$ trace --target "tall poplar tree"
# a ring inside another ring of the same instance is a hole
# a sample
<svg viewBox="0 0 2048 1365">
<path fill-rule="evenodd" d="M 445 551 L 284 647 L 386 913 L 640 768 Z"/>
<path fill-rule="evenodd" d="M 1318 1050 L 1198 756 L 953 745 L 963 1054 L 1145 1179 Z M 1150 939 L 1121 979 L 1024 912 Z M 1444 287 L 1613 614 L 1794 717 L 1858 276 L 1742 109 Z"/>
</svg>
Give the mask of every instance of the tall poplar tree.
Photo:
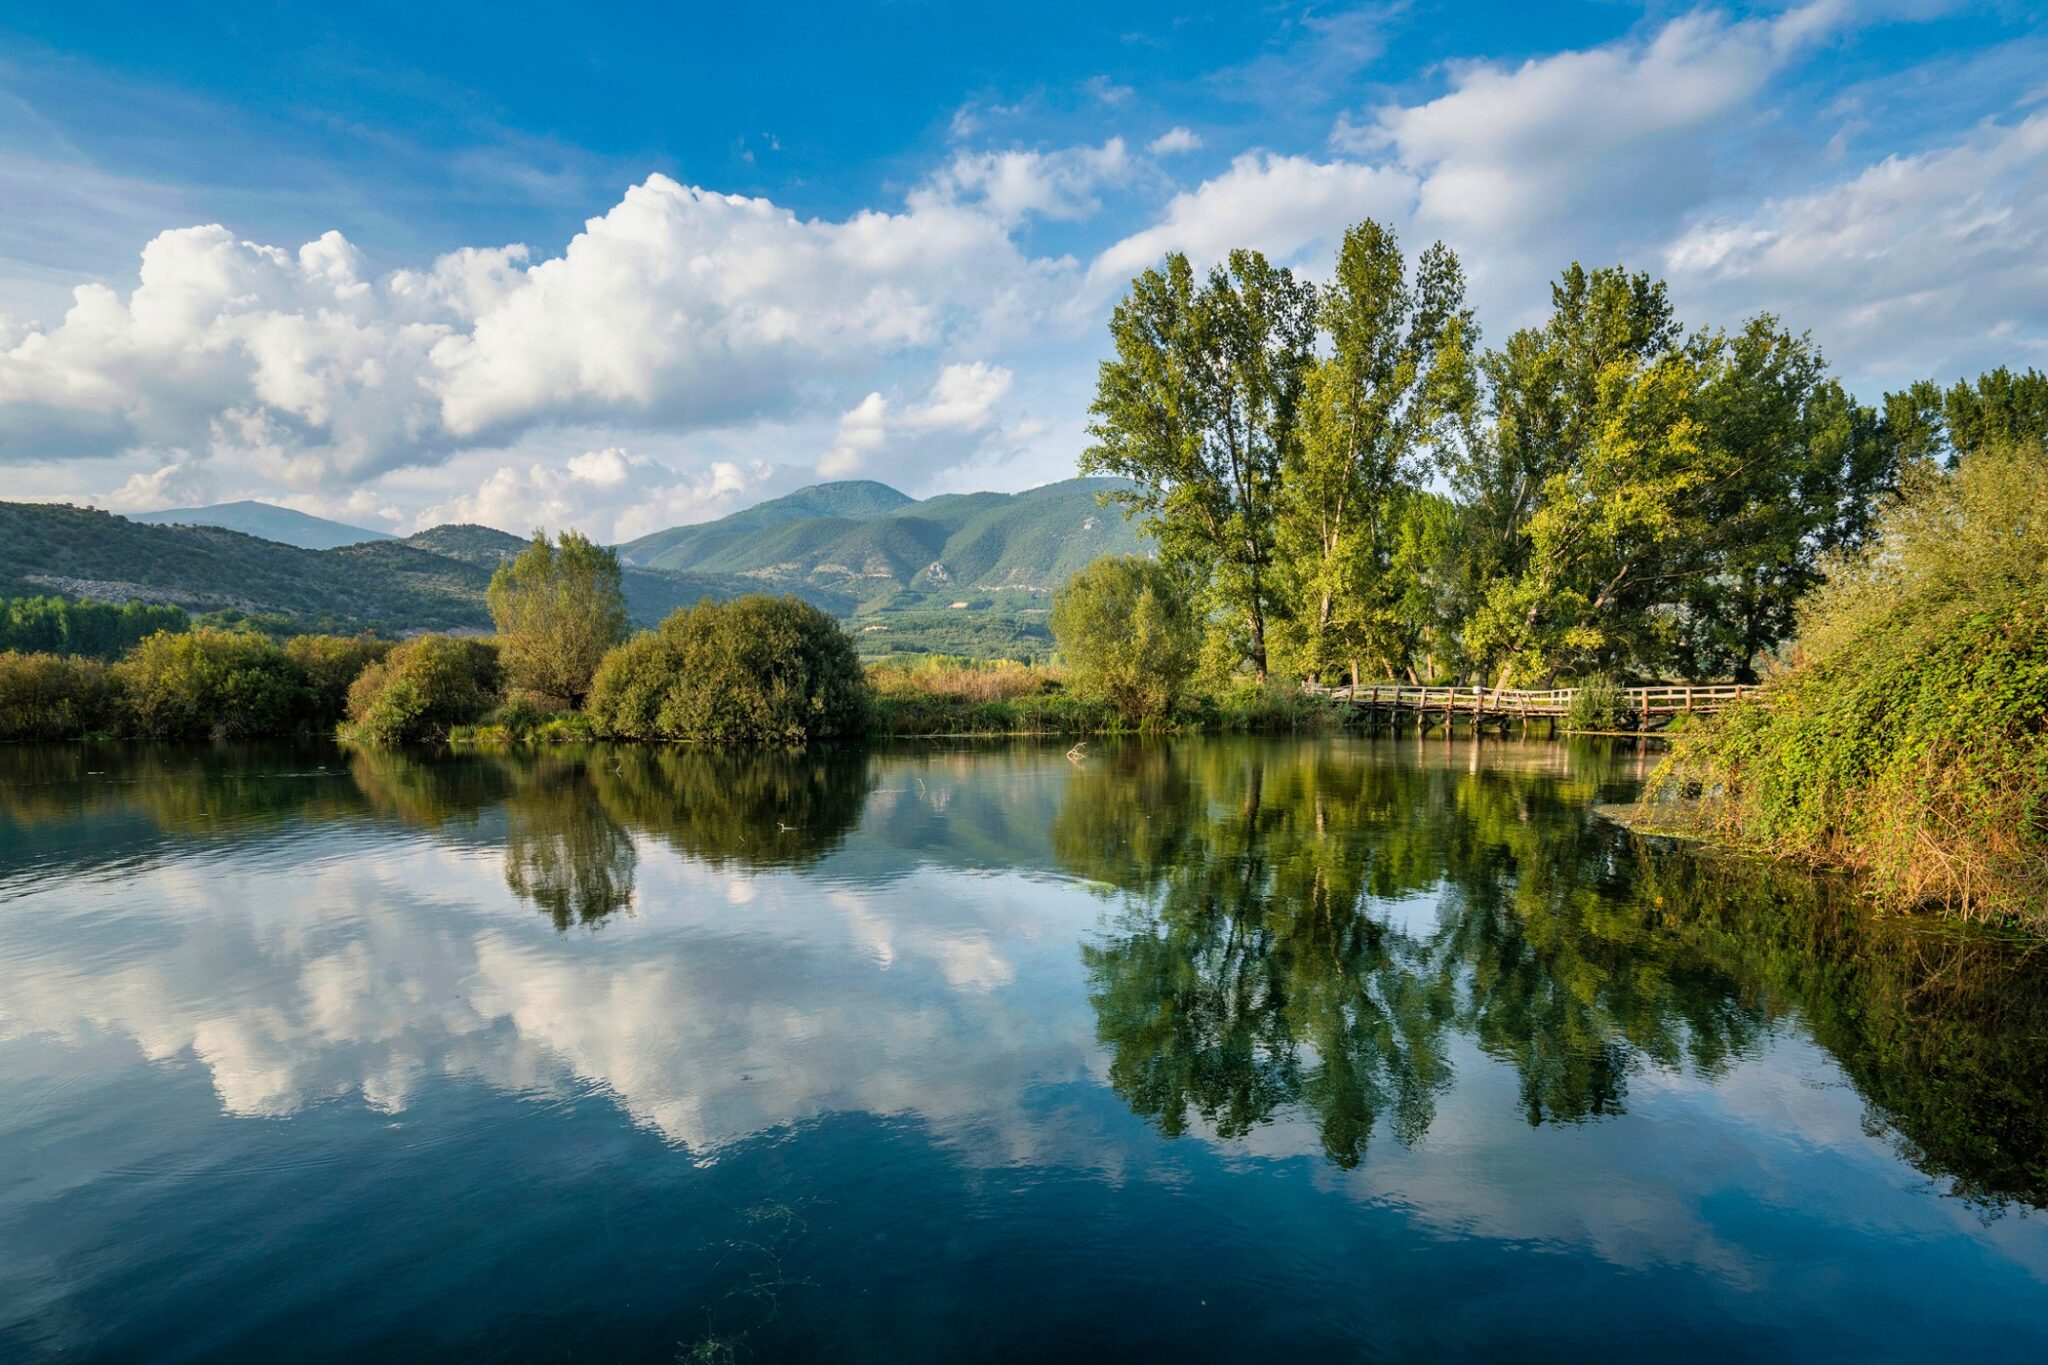
<svg viewBox="0 0 2048 1365">
<path fill-rule="evenodd" d="M 1423 252 L 1411 283 L 1395 233 L 1369 220 L 1346 232 L 1331 281 L 1321 292 L 1317 318 L 1329 339 L 1329 353 L 1311 371 L 1299 436 L 1284 464 L 1278 534 L 1292 607 L 1283 634 L 1291 670 L 1313 676 L 1346 664 L 1355 683 L 1362 658 L 1385 673 L 1406 666 L 1410 638 L 1400 606 L 1408 590 L 1393 579 L 1402 492 L 1419 473 L 1419 456 L 1442 439 L 1446 425 L 1472 411 L 1476 396 L 1473 360 L 1478 331 L 1464 300 L 1463 272 L 1456 256 L 1439 242 Z"/>
<path fill-rule="evenodd" d="M 1305 380 L 1314 358 L 1315 298 L 1313 287 L 1254 251 L 1238 250 L 1198 283 L 1190 262 L 1178 252 L 1136 278 L 1111 318 L 1115 357 L 1102 362 L 1089 431 L 1095 442 L 1081 458 L 1083 472 L 1119 474 L 1138 486 L 1115 496 L 1157 540 L 1164 558 L 1193 567 L 1208 586 L 1209 603 L 1230 633 L 1230 648 L 1263 681 L 1268 674 L 1268 628 L 1284 609 L 1275 564 L 1276 507 L 1283 465 L 1294 440 Z"/>
</svg>

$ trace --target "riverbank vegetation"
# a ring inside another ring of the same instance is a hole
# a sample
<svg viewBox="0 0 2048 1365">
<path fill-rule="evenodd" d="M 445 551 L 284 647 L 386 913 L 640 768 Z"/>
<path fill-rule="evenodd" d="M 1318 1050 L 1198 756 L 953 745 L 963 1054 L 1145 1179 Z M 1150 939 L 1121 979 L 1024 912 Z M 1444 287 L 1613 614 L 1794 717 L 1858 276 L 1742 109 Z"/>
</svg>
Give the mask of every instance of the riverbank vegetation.
<svg viewBox="0 0 2048 1365">
<path fill-rule="evenodd" d="M 1914 468 L 1868 544 L 1826 564 L 1827 582 L 1801 605 L 1795 663 L 1753 699 L 1678 739 L 1645 800 L 1642 817 L 1654 826 L 1698 832 L 1762 852 L 1858 869 L 1881 901 L 1898 907 L 1939 906 L 1970 915 L 2010 917 L 2048 925 L 2048 461 L 2039 447 L 1999 444 L 1964 457 L 1953 471 Z"/>
</svg>

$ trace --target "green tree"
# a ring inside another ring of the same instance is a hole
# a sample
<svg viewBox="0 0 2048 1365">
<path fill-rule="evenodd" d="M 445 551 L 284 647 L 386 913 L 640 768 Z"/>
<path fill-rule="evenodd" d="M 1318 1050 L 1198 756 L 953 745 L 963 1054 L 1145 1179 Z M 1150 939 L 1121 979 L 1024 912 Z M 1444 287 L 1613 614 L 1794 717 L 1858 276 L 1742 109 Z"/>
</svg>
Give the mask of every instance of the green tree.
<svg viewBox="0 0 2048 1365">
<path fill-rule="evenodd" d="M 160 632 L 141 642 L 113 671 L 124 692 L 130 727 L 136 734 L 153 738 L 241 738 L 290 733 L 305 711 L 307 676 L 274 641 L 263 635 L 203 628 L 184 633 Z"/>
<path fill-rule="evenodd" d="M 1826 375 L 1823 359 L 1807 338 L 1784 332 L 1770 316 L 1760 316 L 1735 335 L 1695 339 L 1707 375 L 1698 396 L 1699 421 L 1719 453 L 1719 475 L 1699 492 L 1687 535 L 1674 542 L 1661 570 L 1638 581 L 1648 597 L 1635 610 L 1655 610 L 1667 600 L 1678 614 L 1678 630 L 1665 659 L 1642 661 L 1653 668 L 1663 662 L 1688 678 L 1727 677 L 1754 683 L 1760 656 L 1792 635 L 1796 603 L 1821 580 L 1823 557 L 1859 543 L 1867 534 L 1881 494 L 1896 482 L 1893 453 L 1881 441 L 1878 414 L 1858 404 Z"/>
<path fill-rule="evenodd" d="M 1314 355 L 1314 288 L 1255 252 L 1239 250 L 1197 285 L 1192 265 L 1178 252 L 1136 278 L 1111 318 L 1115 357 L 1102 363 L 1090 432 L 1095 442 L 1082 457 L 1082 470 L 1123 475 L 1139 485 L 1132 492 L 1110 495 L 1144 520 L 1168 562 L 1195 569 L 1233 637 L 1233 652 L 1263 681 L 1268 671 L 1268 623 L 1283 609 L 1274 572 L 1276 509 L 1284 460 L 1294 439 L 1304 385 Z"/>
<path fill-rule="evenodd" d="M 307 691 L 303 714 L 318 727 L 331 728 L 345 716 L 349 689 L 365 669 L 388 656 L 393 643 L 365 634 L 353 636 L 301 635 L 289 638 L 282 646 L 286 655 L 305 675 Z"/>
<path fill-rule="evenodd" d="M 1701 493 L 1726 469 L 1728 456 L 1699 421 L 1697 397 L 1709 370 L 1704 357 L 1682 343 L 1663 283 L 1616 268 L 1588 271 L 1574 264 L 1553 287 L 1553 314 L 1541 327 L 1520 330 L 1482 361 L 1493 422 L 1483 441 L 1450 448 L 1446 464 L 1454 488 L 1475 507 L 1474 579 L 1485 585 L 1467 627 L 1467 649 L 1500 689 L 1566 667 L 1627 663 L 1657 654 L 1667 618 L 1643 608 L 1666 563 L 1668 549 L 1699 524 Z"/>
<path fill-rule="evenodd" d="M 445 739 L 451 728 L 479 720 L 500 702 L 506 678 L 497 647 L 492 641 L 442 636 L 423 636 L 406 641 L 363 670 L 348 691 L 346 736 L 372 744 L 413 743 Z"/>
<path fill-rule="evenodd" d="M 1050 626 L 1077 693 L 1108 699 L 1128 721 L 1167 715 L 1177 703 L 1195 667 L 1200 647 L 1200 625 L 1181 574 L 1165 565 L 1140 556 L 1100 556 L 1055 594 Z"/>
<path fill-rule="evenodd" d="M 578 532 L 566 531 L 552 544 L 545 532 L 537 533 L 532 544 L 494 573 L 487 592 L 488 605 L 498 633 L 503 662 L 511 685 L 573 708 L 582 705 L 603 655 L 625 637 L 627 617 L 620 564 L 615 549 L 596 545 Z"/>
<path fill-rule="evenodd" d="M 1362 658 L 1383 674 L 1406 666 L 1415 632 L 1406 628 L 1400 601 L 1406 590 L 1395 574 L 1401 496 L 1424 452 L 1443 441 L 1448 424 L 1470 413 L 1476 398 L 1472 354 L 1478 338 L 1457 257 L 1439 242 L 1422 253 L 1412 284 L 1393 231 L 1369 220 L 1346 233 L 1332 282 L 1322 290 L 1316 317 L 1329 338 L 1330 355 L 1311 367 L 1297 440 L 1287 450 L 1277 502 L 1277 538 L 1291 607 L 1278 632 L 1290 671 L 1313 676 L 1347 664 L 1355 683 Z"/>
<path fill-rule="evenodd" d="M 795 597 L 748 596 L 722 603 L 706 601 L 672 614 L 657 631 L 646 632 L 612 650 L 598 671 L 590 697 L 588 711 L 602 733 L 619 738 L 802 745 L 812 740 L 859 732 L 866 720 L 866 682 L 852 641 L 834 618 Z"/>
</svg>

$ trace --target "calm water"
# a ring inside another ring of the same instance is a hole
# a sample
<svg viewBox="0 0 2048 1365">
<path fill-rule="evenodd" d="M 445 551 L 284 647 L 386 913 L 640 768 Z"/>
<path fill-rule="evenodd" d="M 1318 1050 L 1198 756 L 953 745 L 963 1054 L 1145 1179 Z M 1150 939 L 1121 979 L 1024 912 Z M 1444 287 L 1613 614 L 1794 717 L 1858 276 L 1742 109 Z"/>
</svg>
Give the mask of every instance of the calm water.
<svg viewBox="0 0 2048 1365">
<path fill-rule="evenodd" d="M 2048 1358 L 2048 957 L 1985 935 L 1868 920 L 1830 883 L 1635 842 L 1594 811 L 1633 792 L 1641 761 L 1625 751 L 1405 739 L 1102 746 L 1078 765 L 1055 747 L 901 751 L 794 761 L 637 750 L 564 758 L 426 758 L 297 751 L 0 750 L 0 1359 L 539 1359 L 1406 1358 Z"/>
</svg>

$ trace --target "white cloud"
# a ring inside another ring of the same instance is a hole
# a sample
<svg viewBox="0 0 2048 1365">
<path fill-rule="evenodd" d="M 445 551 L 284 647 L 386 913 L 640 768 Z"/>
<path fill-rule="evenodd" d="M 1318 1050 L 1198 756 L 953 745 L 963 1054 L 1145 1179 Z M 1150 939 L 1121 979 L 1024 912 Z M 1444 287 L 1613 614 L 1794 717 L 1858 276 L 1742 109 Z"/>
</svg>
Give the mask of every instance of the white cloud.
<svg viewBox="0 0 2048 1365">
<path fill-rule="evenodd" d="M 1116 107 L 1127 103 L 1135 93 L 1132 87 L 1114 82 L 1111 78 L 1105 75 L 1097 75 L 1083 82 L 1083 90 L 1093 98 L 1105 105 Z"/>
<path fill-rule="evenodd" d="M 102 285 L 84 285 L 58 326 L 29 330 L 0 355 L 0 455 L 18 461 L 132 449 L 187 450 L 300 487 L 322 487 L 500 442 L 532 426 L 597 420 L 684 432 L 809 404 L 822 383 L 956 340 L 993 338 L 1041 314 L 1061 296 L 1047 287 L 1066 267 L 1026 259 L 1007 235 L 1004 213 L 1078 211 L 1087 184 L 1128 161 L 1121 142 L 1070 155 L 1044 154 L 1018 175 L 991 161 L 978 204 L 927 189 L 899 213 L 861 212 L 843 221 L 803 220 L 765 200 L 715 194 L 653 175 L 577 236 L 561 256 L 532 263 L 524 247 L 460 250 L 422 270 L 369 279 L 358 251 L 336 232 L 292 252 L 240 240 L 220 226 L 168 230 L 146 246 L 136 286 L 124 295 Z"/>
<path fill-rule="evenodd" d="M 1165 156 L 1181 154 L 1200 149 L 1204 144 L 1202 138 L 1186 127 L 1176 126 L 1147 143 L 1147 149 L 1153 156 Z"/>
<path fill-rule="evenodd" d="M 1098 147 L 1079 147 L 1045 151 L 1019 150 L 959 154 L 919 195 L 912 195 L 912 204 L 968 202 L 985 209 L 1003 224 L 1014 224 L 1031 215 L 1068 220 L 1085 219 L 1100 208 L 1096 189 L 1126 183 L 1136 168 L 1122 138 L 1112 137 Z"/>
<path fill-rule="evenodd" d="M 1157 223 L 1116 243 L 1097 256 L 1088 270 L 1091 283 L 1119 288 L 1131 275 L 1158 262 L 1169 251 L 1186 252 L 1198 265 L 1218 260 L 1235 247 L 1254 247 L 1283 262 L 1299 259 L 1312 247 L 1331 247 L 1346 227 L 1366 217 L 1404 216 L 1414 197 L 1415 183 L 1405 172 L 1346 161 L 1321 162 L 1301 157 L 1248 154 L 1238 157 L 1226 172 L 1172 198 Z"/>
<path fill-rule="evenodd" d="M 1768 308 L 1816 331 L 1833 357 L 1890 384 L 1934 373 L 1948 378 L 1998 363 L 2038 363 L 2048 350 L 2048 113 L 2013 123 L 1984 125 L 1960 142 L 1915 156 L 1893 157 L 1833 185 L 1764 203 L 1749 213 L 1698 221 L 1670 242 L 1663 261 L 1675 287 L 1721 316 Z"/>
<path fill-rule="evenodd" d="M 975 449 L 974 439 L 993 430 L 997 405 L 1009 391 L 1014 377 L 1008 369 L 977 362 L 943 367 L 923 399 L 902 409 L 900 416 L 892 416 L 892 405 L 881 392 L 872 392 L 841 417 L 833 446 L 818 460 L 817 474 L 830 479 L 875 471 L 878 456 L 886 454 L 891 478 L 931 466 L 934 456 L 956 460 Z"/>
<path fill-rule="evenodd" d="M 414 519 L 415 529 L 450 522 L 480 523 L 523 536 L 537 529 L 578 529 L 604 542 L 620 542 L 669 526 L 707 519 L 732 509 L 740 496 L 772 480 L 776 471 L 767 464 L 718 460 L 691 474 L 615 446 L 578 453 L 559 467 L 547 463 L 501 464 L 485 475 L 475 489 L 425 508 Z"/>
<path fill-rule="evenodd" d="M 1719 12 L 1698 11 L 1666 23 L 1647 43 L 1623 42 L 1532 59 L 1513 69 L 1479 61 L 1451 67 L 1451 92 L 1420 105 L 1383 107 L 1363 126 L 1341 118 L 1330 139 L 1336 150 L 1356 154 L 1386 151 L 1419 177 L 1418 213 L 1438 225 L 1476 230 L 1489 239 L 1566 219 L 1583 224 L 1585 214 L 1667 209 L 1673 196 L 1697 196 L 1709 189 L 1697 159 L 1672 157 L 1674 139 L 1745 116 L 1774 71 L 1840 19 L 1840 7 L 1825 1 L 1773 18 L 1731 22 Z"/>
<path fill-rule="evenodd" d="M 141 511 L 173 506 L 202 505 L 211 502 L 215 494 L 216 484 L 207 470 L 191 461 L 179 461 L 164 465 L 154 470 L 133 475 L 106 500 L 108 508 L 115 511 Z"/>
</svg>

